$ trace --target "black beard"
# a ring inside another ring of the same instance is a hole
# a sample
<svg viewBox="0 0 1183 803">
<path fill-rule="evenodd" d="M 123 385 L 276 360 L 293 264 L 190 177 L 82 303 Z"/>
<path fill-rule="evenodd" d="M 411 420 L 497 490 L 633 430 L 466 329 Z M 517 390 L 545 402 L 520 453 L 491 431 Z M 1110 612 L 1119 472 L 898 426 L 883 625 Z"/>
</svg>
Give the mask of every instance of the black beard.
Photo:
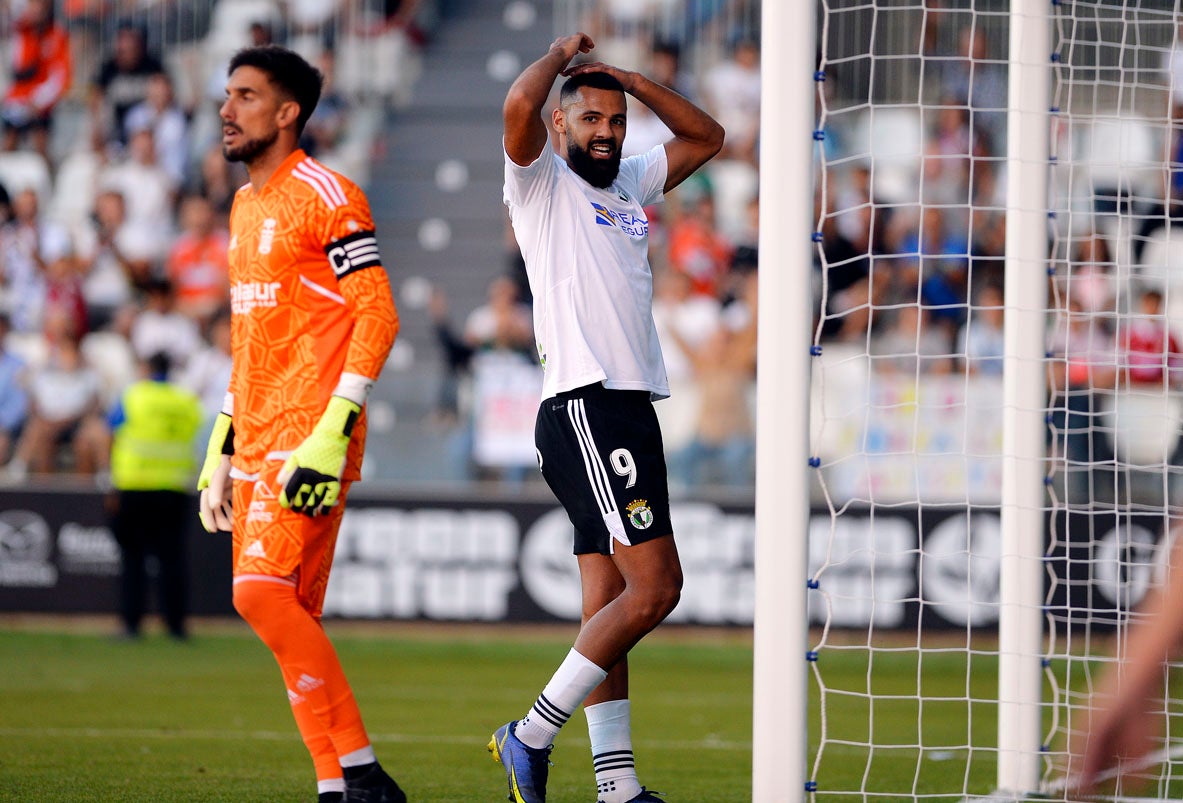
<svg viewBox="0 0 1183 803">
<path fill-rule="evenodd" d="M 604 189 L 610 186 L 618 175 L 621 161 L 621 155 L 618 149 L 610 159 L 600 159 L 592 157 L 589 150 L 580 147 L 575 143 L 569 140 L 567 149 L 568 161 L 574 172 L 594 187 Z"/>
<path fill-rule="evenodd" d="M 249 164 L 257 158 L 278 140 L 278 128 L 268 135 L 262 138 L 252 139 L 245 141 L 233 149 L 224 145 L 222 150 L 225 159 L 230 162 L 241 162 Z"/>
</svg>

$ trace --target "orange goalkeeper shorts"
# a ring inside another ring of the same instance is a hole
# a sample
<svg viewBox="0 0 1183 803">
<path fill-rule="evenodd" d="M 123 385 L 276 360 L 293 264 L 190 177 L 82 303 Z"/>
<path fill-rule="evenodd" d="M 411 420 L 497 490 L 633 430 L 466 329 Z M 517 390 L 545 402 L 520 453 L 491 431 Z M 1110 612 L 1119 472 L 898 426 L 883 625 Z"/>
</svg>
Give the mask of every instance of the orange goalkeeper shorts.
<svg viewBox="0 0 1183 803">
<path fill-rule="evenodd" d="M 344 482 L 337 502 L 328 515 L 311 517 L 282 508 L 279 503 L 279 486 L 276 478 L 284 462 L 279 460 L 267 460 L 255 480 L 234 479 L 232 502 L 233 527 L 232 536 L 233 576 L 260 575 L 296 579 L 298 600 L 316 618 L 321 615 L 337 537 L 350 483 Z"/>
</svg>

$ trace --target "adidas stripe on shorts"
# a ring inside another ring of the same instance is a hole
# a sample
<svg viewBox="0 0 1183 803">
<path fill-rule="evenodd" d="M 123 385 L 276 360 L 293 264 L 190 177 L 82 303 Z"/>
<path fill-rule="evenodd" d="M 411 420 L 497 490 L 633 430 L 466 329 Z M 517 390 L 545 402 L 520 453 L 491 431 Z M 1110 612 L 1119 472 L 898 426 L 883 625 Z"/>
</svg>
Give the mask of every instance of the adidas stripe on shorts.
<svg viewBox="0 0 1183 803">
<path fill-rule="evenodd" d="M 541 472 L 575 527 L 574 554 L 611 554 L 617 544 L 633 545 L 672 533 L 666 465 L 659 424 L 648 391 L 610 390 L 597 383 L 565 392 L 542 401 L 536 421 L 535 440 Z"/>
</svg>

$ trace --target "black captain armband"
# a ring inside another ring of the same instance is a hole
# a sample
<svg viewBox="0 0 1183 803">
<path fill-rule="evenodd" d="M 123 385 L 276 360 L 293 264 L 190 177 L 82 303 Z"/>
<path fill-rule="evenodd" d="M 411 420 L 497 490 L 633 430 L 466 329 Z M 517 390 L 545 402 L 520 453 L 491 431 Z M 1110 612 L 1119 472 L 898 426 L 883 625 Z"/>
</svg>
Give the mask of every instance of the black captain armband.
<svg viewBox="0 0 1183 803">
<path fill-rule="evenodd" d="M 359 231 L 339 239 L 325 246 L 325 253 L 336 276 L 340 278 L 361 269 L 380 266 L 381 260 L 374 231 Z"/>
</svg>

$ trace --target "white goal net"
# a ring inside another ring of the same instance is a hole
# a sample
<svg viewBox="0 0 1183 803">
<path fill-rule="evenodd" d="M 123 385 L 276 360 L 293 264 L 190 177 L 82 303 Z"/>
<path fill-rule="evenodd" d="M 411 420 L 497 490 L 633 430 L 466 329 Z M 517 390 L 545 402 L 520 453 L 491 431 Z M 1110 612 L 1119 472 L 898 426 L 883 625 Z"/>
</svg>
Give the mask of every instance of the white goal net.
<svg viewBox="0 0 1183 803">
<path fill-rule="evenodd" d="M 814 169 L 814 333 L 810 456 L 814 475 L 809 543 L 810 703 L 808 790 L 817 799 L 902 800 L 1041 795 L 1066 800 L 1067 741 L 1082 726 L 1099 670 L 1113 662 L 1147 587 L 1161 580 L 1178 477 L 1183 355 L 1183 126 L 1183 41 L 1174 4 L 1119 2 L 1006 3 L 999 0 L 820 3 Z M 1153 781 L 1137 793 L 1177 800 L 1183 791 L 1169 736 L 1140 774 Z M 1179 730 L 1170 696 L 1160 711 L 1165 733 Z M 1134 795 L 1128 779 L 1111 792 Z"/>
</svg>

